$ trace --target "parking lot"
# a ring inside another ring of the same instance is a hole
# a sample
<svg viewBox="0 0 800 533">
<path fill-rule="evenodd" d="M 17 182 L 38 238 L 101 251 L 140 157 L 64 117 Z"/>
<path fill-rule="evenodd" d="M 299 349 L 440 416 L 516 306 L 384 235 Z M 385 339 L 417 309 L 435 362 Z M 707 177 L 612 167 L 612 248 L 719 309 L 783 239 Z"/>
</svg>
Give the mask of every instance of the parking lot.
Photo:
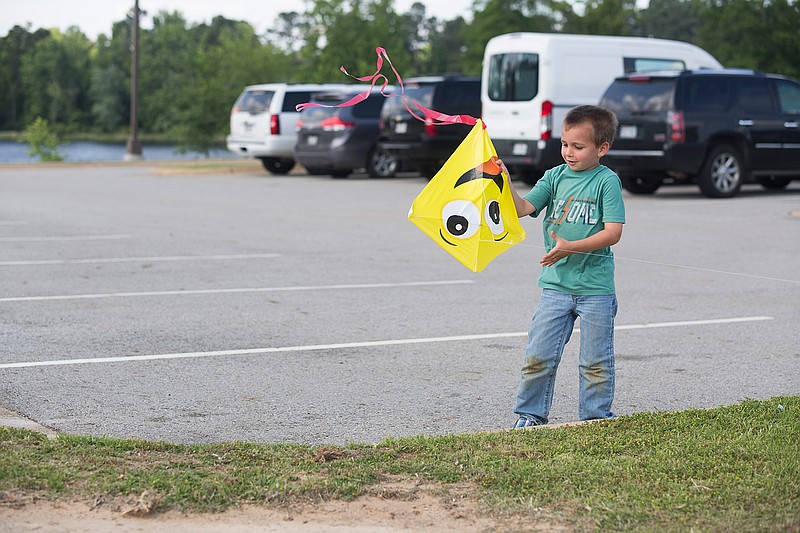
<svg viewBox="0 0 800 533">
<path fill-rule="evenodd" d="M 406 220 L 407 211 L 427 180 L 412 174 L 386 180 L 357 175 L 343 181 L 300 173 L 273 177 L 256 168 L 242 172 L 166 173 L 155 163 L 139 165 L 34 166 L 0 169 L 0 405 L 61 432 L 198 443 L 234 440 L 317 443 L 376 442 L 387 437 L 471 432 L 510 427 L 516 418 L 512 408 L 530 315 L 538 302 L 538 259 L 543 253 L 540 221 L 524 220 L 527 239 L 501 256 L 479 275 L 467 270 Z M 692 187 L 664 187 L 651 197 L 625 195 L 628 219 L 621 243 L 615 247 L 620 308 L 616 332 L 617 390 L 615 409 L 619 414 L 700 408 L 800 392 L 800 273 L 800 181 L 783 192 L 770 192 L 748 185 L 736 199 L 709 200 Z M 569 422 L 577 417 L 577 341 L 572 340 L 561 364 L 551 421 Z"/>
</svg>

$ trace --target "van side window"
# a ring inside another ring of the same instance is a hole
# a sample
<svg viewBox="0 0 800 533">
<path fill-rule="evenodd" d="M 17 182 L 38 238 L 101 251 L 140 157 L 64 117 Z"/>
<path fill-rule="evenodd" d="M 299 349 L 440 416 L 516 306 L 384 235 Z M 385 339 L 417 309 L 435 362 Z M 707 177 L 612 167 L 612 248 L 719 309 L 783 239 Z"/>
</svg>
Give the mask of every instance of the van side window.
<svg viewBox="0 0 800 533">
<path fill-rule="evenodd" d="M 738 109 L 742 112 L 747 113 L 770 113 L 774 112 L 774 107 L 768 82 L 766 79 L 743 79 L 736 80 L 737 90 L 736 100 Z"/>
<path fill-rule="evenodd" d="M 625 57 L 623 61 L 624 70 L 625 74 L 661 71 L 678 71 L 685 70 L 686 66 L 684 60 L 672 59 L 636 58 L 631 58 Z"/>
<path fill-rule="evenodd" d="M 776 84 L 782 113 L 800 115 L 800 85 L 784 80 L 777 80 Z"/>
<path fill-rule="evenodd" d="M 523 53 L 494 54 L 490 59 L 488 82 L 488 97 L 494 101 L 528 101 L 534 98 L 538 92 L 539 62 L 539 54 Z"/>
<path fill-rule="evenodd" d="M 690 78 L 685 81 L 682 97 L 684 111 L 708 113 L 721 112 L 726 109 L 729 98 L 729 80 L 725 78 Z"/>
</svg>

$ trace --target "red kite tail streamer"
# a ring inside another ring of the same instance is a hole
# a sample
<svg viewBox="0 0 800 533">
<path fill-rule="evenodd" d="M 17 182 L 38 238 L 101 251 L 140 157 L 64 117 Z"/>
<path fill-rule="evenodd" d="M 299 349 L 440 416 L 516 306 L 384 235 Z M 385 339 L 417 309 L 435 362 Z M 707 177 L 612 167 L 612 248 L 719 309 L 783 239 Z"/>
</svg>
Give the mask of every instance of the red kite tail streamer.
<svg viewBox="0 0 800 533">
<path fill-rule="evenodd" d="M 424 107 L 418 102 L 405 95 L 405 88 L 401 77 L 392 63 L 384 47 L 376 47 L 376 71 L 372 75 L 359 77 L 351 75 L 344 66 L 340 66 L 340 70 L 346 75 L 358 81 L 365 82 L 371 82 L 370 88 L 347 101 L 334 106 L 312 103 L 302 103 L 295 106 L 298 112 L 308 107 L 345 107 L 357 104 L 369 97 L 378 82 L 382 81 L 380 92 L 384 97 L 401 97 L 404 106 L 413 117 L 427 124 L 438 125 L 458 124 L 475 125 L 478 119 L 469 115 L 449 115 Z M 386 75 L 381 73 L 385 60 L 389 65 L 401 89 L 400 95 L 385 92 L 389 81 Z M 409 105 L 409 102 L 413 103 L 422 116 L 414 112 Z M 484 123 L 483 128 L 487 128 Z"/>
</svg>

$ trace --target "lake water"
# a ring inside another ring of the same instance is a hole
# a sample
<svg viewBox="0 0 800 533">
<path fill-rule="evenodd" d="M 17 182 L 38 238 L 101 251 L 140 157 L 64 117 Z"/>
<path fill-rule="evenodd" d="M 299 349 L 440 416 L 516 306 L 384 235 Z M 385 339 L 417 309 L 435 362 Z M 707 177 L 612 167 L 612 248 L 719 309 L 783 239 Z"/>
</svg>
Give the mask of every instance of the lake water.
<svg viewBox="0 0 800 533">
<path fill-rule="evenodd" d="M 122 161 L 126 152 L 126 144 L 111 144 L 83 141 L 64 144 L 57 147 L 65 162 L 85 162 Z M 206 155 L 196 152 L 178 153 L 175 146 L 163 145 L 142 145 L 142 155 L 145 160 L 186 160 L 205 159 Z M 0 164 L 9 163 L 35 163 L 40 159 L 28 155 L 29 144 L 7 141 L 0 141 Z M 214 158 L 231 158 L 238 156 L 224 149 L 216 149 L 211 151 L 209 157 Z"/>
</svg>

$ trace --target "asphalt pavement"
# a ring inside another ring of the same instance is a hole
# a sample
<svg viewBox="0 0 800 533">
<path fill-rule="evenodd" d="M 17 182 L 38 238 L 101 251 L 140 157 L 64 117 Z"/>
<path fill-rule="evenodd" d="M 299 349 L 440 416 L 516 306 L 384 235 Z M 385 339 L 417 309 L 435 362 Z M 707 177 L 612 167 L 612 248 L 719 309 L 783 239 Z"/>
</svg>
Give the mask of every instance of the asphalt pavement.
<svg viewBox="0 0 800 533">
<path fill-rule="evenodd" d="M 543 251 L 540 221 L 523 220 L 528 239 L 503 254 L 478 275 L 464 268 L 407 220 L 408 208 L 427 180 L 412 174 L 388 180 L 358 175 L 345 180 L 305 175 L 271 176 L 254 166 L 245 171 L 165 172 L 157 162 L 131 165 L 37 165 L 0 169 L 0 406 L 58 432 L 196 443 L 234 441 L 324 443 L 377 442 L 387 437 L 475 432 L 509 427 L 516 418 L 512 410 L 528 325 L 539 296 L 536 280 Z M 619 414 L 703 408 L 800 392 L 800 273 L 800 181 L 783 192 L 770 192 L 748 185 L 737 198 L 711 201 L 691 186 L 665 187 L 653 196 L 625 196 L 628 222 L 616 248 L 619 307 L 616 337 L 617 390 L 615 408 Z M 577 334 L 568 346 L 559 371 L 551 420 L 564 423 L 577 418 Z"/>
</svg>

